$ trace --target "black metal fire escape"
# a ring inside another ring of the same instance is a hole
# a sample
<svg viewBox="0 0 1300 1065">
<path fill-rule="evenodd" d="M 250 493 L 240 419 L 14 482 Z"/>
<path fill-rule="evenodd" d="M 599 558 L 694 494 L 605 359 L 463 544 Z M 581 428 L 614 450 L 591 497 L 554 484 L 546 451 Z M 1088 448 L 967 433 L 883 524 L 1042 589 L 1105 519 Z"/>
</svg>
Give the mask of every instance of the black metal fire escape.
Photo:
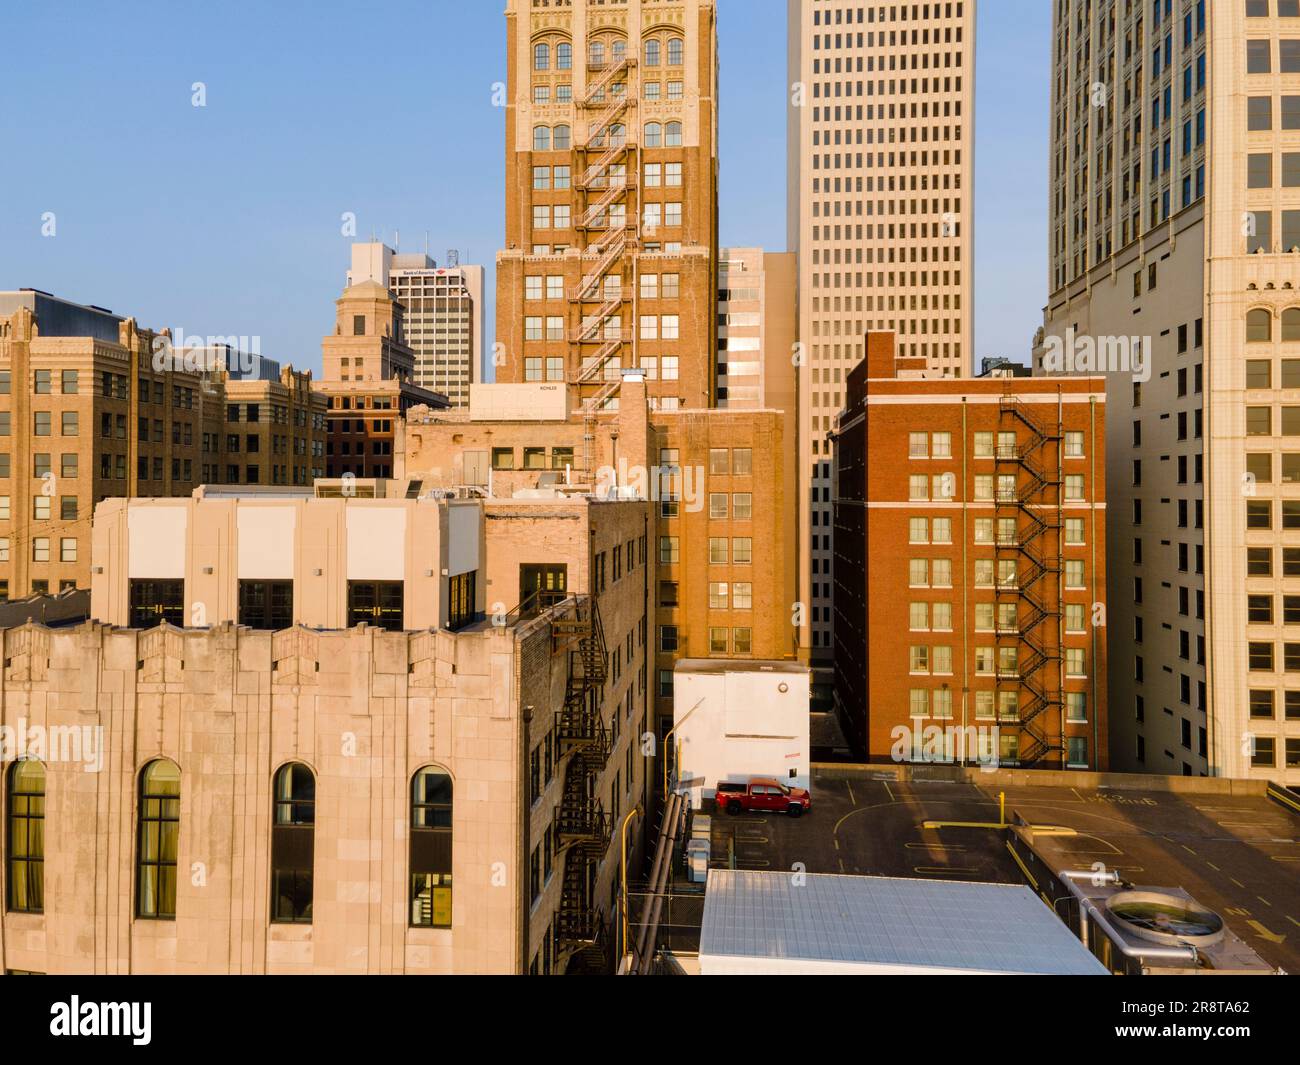
<svg viewBox="0 0 1300 1065">
<path fill-rule="evenodd" d="M 577 954 L 601 950 L 605 934 L 593 895 L 596 868 L 605 855 L 611 842 L 611 821 L 599 797 L 597 785 L 609 758 L 611 740 L 603 721 L 603 696 L 608 667 L 603 627 L 595 597 L 577 597 L 573 615 L 552 623 L 555 650 L 569 649 L 569 669 L 564 706 L 557 714 L 556 726 L 559 758 L 568 758 L 562 798 L 555 819 L 558 847 L 563 859 L 562 897 L 556 919 L 560 967 Z"/>
<path fill-rule="evenodd" d="M 1058 720 L 1064 701 L 1061 684 L 1060 589 L 1051 585 L 1061 574 L 1062 487 L 1055 453 L 1047 445 L 1055 443 L 1057 454 L 1064 434 L 1060 426 L 1045 423 L 1018 397 L 1007 393 L 1000 401 L 1000 425 L 1004 432 L 1016 431 L 1016 445 L 996 447 L 998 474 L 1015 473 L 1015 492 L 1002 492 L 1000 477 L 995 501 L 998 519 L 1014 518 L 1016 530 L 1015 542 L 1005 542 L 998 529 L 996 554 L 999 572 L 1003 561 L 1015 560 L 1015 579 L 1004 583 L 1000 572 L 995 576 L 998 603 L 1016 603 L 1017 678 L 1004 678 L 998 662 L 999 689 L 1014 686 L 1018 692 L 1018 723 L 1021 736 L 1016 760 L 1021 767 L 1034 768 L 1056 753 L 1064 763 L 1064 739 L 1050 715 L 1055 711 Z M 999 623 L 999 644 L 1004 637 Z"/>
</svg>

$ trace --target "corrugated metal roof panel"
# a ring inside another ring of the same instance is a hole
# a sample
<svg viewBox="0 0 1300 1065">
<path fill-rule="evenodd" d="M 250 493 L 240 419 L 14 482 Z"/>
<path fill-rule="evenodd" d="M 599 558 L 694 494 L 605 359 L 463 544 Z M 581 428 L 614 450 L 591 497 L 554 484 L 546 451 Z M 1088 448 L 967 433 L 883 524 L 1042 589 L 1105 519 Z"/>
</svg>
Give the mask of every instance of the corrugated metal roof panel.
<svg viewBox="0 0 1300 1065">
<path fill-rule="evenodd" d="M 914 971 L 925 969 L 1034 974 L 1106 974 L 1106 970 L 1027 886 L 836 875 L 822 875 L 715 869 L 709 872 L 700 953 L 707 973 L 709 958 L 820 963 Z"/>
</svg>

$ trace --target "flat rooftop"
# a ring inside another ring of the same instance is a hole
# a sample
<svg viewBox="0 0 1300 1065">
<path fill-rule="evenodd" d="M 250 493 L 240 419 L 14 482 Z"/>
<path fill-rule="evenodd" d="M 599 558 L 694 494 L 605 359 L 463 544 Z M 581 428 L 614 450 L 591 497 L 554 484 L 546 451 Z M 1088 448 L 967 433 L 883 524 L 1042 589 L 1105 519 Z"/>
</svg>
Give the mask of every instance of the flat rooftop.
<svg viewBox="0 0 1300 1065">
<path fill-rule="evenodd" d="M 1028 772 L 971 773 L 972 780 L 940 767 L 816 765 L 812 774 L 813 813 L 800 819 L 752 814 L 712 817 L 713 858 L 733 854 L 736 869 L 791 870 L 799 862 L 811 873 L 842 873 L 959 882 L 1023 884 L 1025 880 L 1007 851 L 1004 831 L 973 827 L 927 827 L 928 822 L 998 824 L 1000 793 L 1005 793 L 1008 821 L 1018 815 L 1029 823 L 1074 829 L 1075 835 L 1055 838 L 1052 859 L 1089 869 L 1095 861 L 1142 886 L 1180 887 L 1224 918 L 1230 928 L 1272 965 L 1300 974 L 1300 815 L 1241 782 L 1083 774 L 1044 774 L 1041 785 Z"/>
<path fill-rule="evenodd" d="M 684 672 L 704 674 L 753 673 L 809 674 L 809 667 L 796 661 L 772 660 L 679 659 L 674 666 L 675 672 Z"/>
<path fill-rule="evenodd" d="M 1108 975 L 1106 970 L 1027 886 L 842 875 L 809 875 L 799 879 L 790 873 L 713 869 L 708 876 L 700 951 L 701 968 L 745 969 L 748 961 L 786 973 L 811 973 L 847 968 L 864 971 L 993 974 Z"/>
</svg>

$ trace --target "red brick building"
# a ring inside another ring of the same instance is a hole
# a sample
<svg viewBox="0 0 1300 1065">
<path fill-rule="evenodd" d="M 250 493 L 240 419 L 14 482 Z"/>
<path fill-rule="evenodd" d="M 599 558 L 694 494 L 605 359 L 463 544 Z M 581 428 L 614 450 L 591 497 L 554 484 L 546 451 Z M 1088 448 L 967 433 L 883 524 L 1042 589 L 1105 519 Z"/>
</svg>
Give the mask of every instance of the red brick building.
<svg viewBox="0 0 1300 1065">
<path fill-rule="evenodd" d="M 927 376 L 923 360 L 895 360 L 893 333 L 869 333 L 866 359 L 851 372 L 835 438 L 835 703 L 840 722 L 857 753 L 873 760 L 987 762 L 1043 768 L 1106 768 L 1104 381 L 1098 378 L 940 378 Z"/>
</svg>

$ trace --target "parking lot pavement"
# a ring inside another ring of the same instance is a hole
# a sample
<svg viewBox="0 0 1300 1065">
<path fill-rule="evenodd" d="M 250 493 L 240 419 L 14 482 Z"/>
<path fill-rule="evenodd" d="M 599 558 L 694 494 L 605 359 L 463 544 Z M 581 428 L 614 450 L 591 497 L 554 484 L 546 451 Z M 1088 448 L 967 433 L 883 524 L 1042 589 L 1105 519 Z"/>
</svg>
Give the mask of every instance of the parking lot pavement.
<svg viewBox="0 0 1300 1065">
<path fill-rule="evenodd" d="M 998 788 L 963 782 L 898 782 L 890 770 L 842 772 L 821 767 L 813 776 L 813 814 L 799 819 L 773 815 L 716 816 L 713 821 L 714 861 L 742 868 L 1012 883 L 1023 882 L 998 829 L 953 826 L 926 827 L 926 821 L 997 825 L 1000 793 L 1004 791 L 1008 818 L 1017 814 L 1030 823 L 1072 828 L 1078 835 L 1053 837 L 1054 858 L 1066 865 L 1091 869 L 1096 862 L 1142 886 L 1181 887 L 1218 912 L 1265 960 L 1300 975 L 1300 818 L 1262 796 L 1228 796 L 1180 792 L 1026 786 Z"/>
</svg>

